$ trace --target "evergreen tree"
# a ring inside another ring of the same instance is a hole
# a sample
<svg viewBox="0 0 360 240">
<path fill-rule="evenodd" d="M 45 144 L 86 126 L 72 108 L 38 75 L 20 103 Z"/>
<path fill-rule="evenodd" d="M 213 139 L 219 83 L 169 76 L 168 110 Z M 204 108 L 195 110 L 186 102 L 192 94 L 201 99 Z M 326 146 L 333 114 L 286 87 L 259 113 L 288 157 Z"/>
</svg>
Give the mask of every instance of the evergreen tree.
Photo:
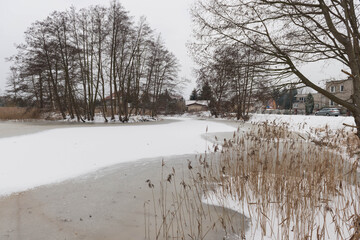
<svg viewBox="0 0 360 240">
<path fill-rule="evenodd" d="M 306 98 L 305 101 L 305 109 L 306 115 L 312 114 L 314 107 L 314 99 L 311 93 L 309 93 Z"/>
<path fill-rule="evenodd" d="M 211 88 L 208 82 L 205 82 L 202 87 L 201 94 L 200 92 L 199 100 L 212 100 L 213 96 Z"/>
<path fill-rule="evenodd" d="M 291 109 L 294 101 L 297 94 L 297 90 L 295 89 L 285 89 L 280 92 L 277 91 L 273 93 L 274 98 L 275 96 L 276 105 L 283 109 Z"/>
<path fill-rule="evenodd" d="M 190 100 L 198 100 L 198 97 L 197 90 L 194 88 L 190 96 Z"/>
</svg>

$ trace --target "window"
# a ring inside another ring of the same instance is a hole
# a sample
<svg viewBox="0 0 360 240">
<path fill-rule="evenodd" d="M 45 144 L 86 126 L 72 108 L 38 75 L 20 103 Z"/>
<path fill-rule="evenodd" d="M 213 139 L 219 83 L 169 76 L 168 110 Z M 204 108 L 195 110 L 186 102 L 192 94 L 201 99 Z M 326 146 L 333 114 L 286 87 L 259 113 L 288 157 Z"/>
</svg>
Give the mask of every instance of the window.
<svg viewBox="0 0 360 240">
<path fill-rule="evenodd" d="M 343 92 L 344 90 L 344 85 L 340 85 L 340 92 Z"/>
<path fill-rule="evenodd" d="M 299 100 L 300 102 L 304 102 L 304 97 L 300 97 Z"/>
<path fill-rule="evenodd" d="M 331 99 L 330 102 L 330 106 L 334 106 L 334 103 Z"/>
<path fill-rule="evenodd" d="M 330 88 L 330 92 L 334 93 L 336 90 L 335 86 L 331 86 Z"/>
</svg>

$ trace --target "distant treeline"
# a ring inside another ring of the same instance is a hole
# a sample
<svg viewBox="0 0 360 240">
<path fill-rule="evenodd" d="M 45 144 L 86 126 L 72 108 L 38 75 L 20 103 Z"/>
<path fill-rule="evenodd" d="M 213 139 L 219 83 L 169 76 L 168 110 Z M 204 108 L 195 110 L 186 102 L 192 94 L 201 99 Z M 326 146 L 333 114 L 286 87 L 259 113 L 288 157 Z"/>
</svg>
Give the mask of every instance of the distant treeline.
<svg viewBox="0 0 360 240">
<path fill-rule="evenodd" d="M 179 82 L 178 77 L 179 62 L 174 55 L 166 49 L 159 35 L 155 34 L 143 17 L 136 24 L 121 5 L 114 0 L 109 7 L 95 6 L 80 10 L 72 9 L 62 12 L 54 12 L 44 20 L 33 23 L 25 33 L 25 43 L 18 46 L 18 53 L 10 58 L 13 64 L 8 82 L 7 93 L 15 101 L 21 101 L 43 109 L 59 111 L 64 119 L 68 115 L 79 120 L 93 120 L 96 109 L 101 109 L 105 119 L 108 113 L 110 118 L 114 120 L 117 114 L 120 121 L 127 121 L 130 114 L 138 114 L 150 110 L 152 115 L 156 115 L 159 109 L 159 100 L 163 94 L 172 95 Z"/>
</svg>

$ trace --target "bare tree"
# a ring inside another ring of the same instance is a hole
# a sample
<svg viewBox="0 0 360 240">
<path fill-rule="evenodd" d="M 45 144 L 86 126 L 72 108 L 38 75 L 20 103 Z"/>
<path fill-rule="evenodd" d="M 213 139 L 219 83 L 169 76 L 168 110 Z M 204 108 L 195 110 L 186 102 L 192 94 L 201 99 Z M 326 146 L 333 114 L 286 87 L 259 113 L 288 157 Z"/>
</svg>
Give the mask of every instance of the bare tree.
<svg viewBox="0 0 360 240">
<path fill-rule="evenodd" d="M 89 120 L 94 120 L 96 109 L 101 111 L 105 122 L 108 122 L 108 113 L 113 121 L 117 113 L 120 121 L 128 121 L 129 117 L 133 112 L 138 113 L 143 100 L 140 96 L 151 95 L 154 105 L 147 108 L 153 108 L 153 114 L 156 114 L 156 99 L 167 89 L 172 90 L 177 83 L 177 60 L 173 54 L 169 52 L 159 38 L 155 40 L 151 29 L 143 17 L 136 26 L 118 1 L 113 0 L 110 7 L 95 6 L 77 11 L 74 7 L 68 11 L 51 13 L 45 20 L 35 22 L 25 33 L 25 44 L 19 45 L 17 54 L 10 59 L 15 63 L 13 67 L 16 78 L 8 90 L 21 87 L 21 92 L 16 89 L 16 94 L 22 97 L 25 96 L 41 108 L 47 107 L 51 110 L 59 111 L 64 119 L 69 115 L 71 119 L 76 117 L 78 121 Z"/>
<path fill-rule="evenodd" d="M 359 25 L 359 3 L 352 0 L 306 0 L 302 1 L 286 0 L 212 0 L 208 1 L 198 1 L 192 12 L 194 19 L 197 24 L 198 42 L 193 45 L 200 49 L 206 49 L 220 43 L 224 44 L 235 43 L 251 48 L 259 53 L 268 57 L 267 66 L 263 69 L 284 78 L 293 75 L 301 82 L 348 109 L 353 113 L 357 127 L 360 128 L 360 66 Z M 315 79 L 308 78 L 298 67 L 305 63 L 321 61 L 329 59 L 339 61 L 348 68 L 343 70 L 353 81 L 354 92 L 351 101 L 341 99 L 315 84 Z M 360 130 L 357 134 L 360 138 Z"/>
<path fill-rule="evenodd" d="M 249 48 L 245 47 L 240 47 L 236 45 L 226 46 L 221 46 L 221 45 L 214 49 L 213 56 L 206 61 L 202 61 L 203 67 L 198 71 L 199 75 L 197 80 L 200 85 L 211 87 L 212 96 L 205 100 L 211 100 L 211 107 L 212 112 L 215 116 L 231 111 L 235 111 L 238 119 L 243 118 L 247 118 L 251 104 L 254 102 L 254 94 L 259 88 L 259 82 L 261 81 L 263 86 L 267 84 L 263 79 L 262 68 L 263 62 L 256 52 Z"/>
</svg>

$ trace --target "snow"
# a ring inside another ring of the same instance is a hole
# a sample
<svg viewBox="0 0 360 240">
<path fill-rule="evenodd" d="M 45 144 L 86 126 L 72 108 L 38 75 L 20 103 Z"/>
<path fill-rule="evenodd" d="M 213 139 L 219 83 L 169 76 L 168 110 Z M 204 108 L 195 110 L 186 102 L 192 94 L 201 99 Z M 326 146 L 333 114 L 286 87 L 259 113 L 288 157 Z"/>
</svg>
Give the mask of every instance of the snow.
<svg viewBox="0 0 360 240">
<path fill-rule="evenodd" d="M 266 234 L 264 235 L 258 221 L 255 216 L 259 217 L 256 206 L 248 204 L 250 198 L 252 202 L 256 201 L 250 189 L 245 190 L 248 196 L 241 200 L 234 196 L 223 193 L 220 187 L 216 191 L 207 193 L 203 198 L 203 202 L 213 205 L 220 206 L 236 211 L 244 215 L 250 219 L 250 224 L 249 229 L 245 234 L 246 239 L 262 240 L 279 239 L 283 239 L 283 237 L 278 235 L 281 231 L 282 219 L 278 219 L 276 209 L 271 209 L 269 212 L 265 213 L 268 218 L 266 228 Z M 360 203 L 358 199 L 353 199 L 355 195 L 358 196 L 355 187 L 347 185 L 347 189 L 338 196 L 334 197 L 327 205 L 320 206 L 315 212 L 308 212 L 314 215 L 314 219 L 313 226 L 316 228 L 324 225 L 324 221 L 326 222 L 325 239 L 349 239 L 353 231 L 349 225 L 351 208 L 358 209 Z M 355 125 L 353 117 L 347 117 L 341 116 L 337 117 L 317 116 L 293 115 L 259 114 L 254 114 L 249 121 L 255 124 L 266 122 L 273 125 L 287 125 L 290 131 L 295 131 L 310 138 L 317 137 L 315 129 L 330 129 L 334 134 L 337 130 L 354 131 L 353 128 L 345 126 L 344 124 L 351 125 Z M 289 231 L 289 239 L 296 239 L 296 231 Z M 336 209 L 337 216 L 332 215 L 334 214 L 326 209 Z M 315 234 L 309 239 L 318 239 Z M 341 236 L 338 235 L 337 228 L 341 232 Z M 292 226 L 297 226 L 292 220 Z M 238 239 L 243 239 L 240 235 Z"/>
<path fill-rule="evenodd" d="M 174 155 L 179 155 L 205 152 L 211 143 L 204 139 L 203 135 L 218 132 L 234 132 L 236 128 L 225 124 L 225 120 L 220 122 L 199 120 L 193 118 L 178 117 L 172 119 L 177 121 L 166 124 L 136 125 L 110 125 L 102 127 L 88 127 L 55 129 L 34 134 L 0 139 L 1 166 L 0 171 L 0 195 L 5 195 L 25 190 L 46 184 L 54 183 L 85 174 L 112 165 L 141 159 Z M 352 131 L 353 129 L 342 124 L 354 125 L 354 119 L 350 117 L 325 117 L 319 116 L 285 115 L 254 114 L 249 122 L 257 123 L 266 121 L 272 124 L 286 124 L 290 130 L 296 131 L 302 134 L 310 134 L 315 128 L 323 128 L 327 125 L 330 129 Z M 251 211 L 246 202 L 242 204 L 233 196 L 223 197 L 219 200 L 216 196 L 223 195 L 220 193 L 211 193 L 203 200 L 209 203 L 226 207 L 242 213 L 249 217 Z M 247 239 L 272 239 L 269 237 L 262 237 L 261 229 L 255 227 L 250 229 L 246 234 Z M 327 239 L 337 239 L 336 233 L 329 230 Z M 326 215 L 327 222 L 331 222 L 331 215 Z"/>
<path fill-rule="evenodd" d="M 176 121 L 167 124 L 135 125 L 123 125 L 99 127 L 64 128 L 51 130 L 34 134 L 0 139 L 0 151 L 1 155 L 0 164 L 0 195 L 5 195 L 25 190 L 46 184 L 55 183 L 100 169 L 115 164 L 147 158 L 198 153 L 206 152 L 208 142 L 202 137 L 208 128 L 208 133 L 221 132 L 232 132 L 237 129 L 223 123 L 208 121 L 201 121 L 193 119 L 177 118 Z"/>
<path fill-rule="evenodd" d="M 285 226 L 281 231 L 283 218 L 279 220 L 276 209 L 270 209 L 268 212 L 262 213 L 266 215 L 266 234 L 263 234 L 262 228 L 260 224 L 259 218 L 263 217 L 259 214 L 258 210 L 254 204 L 249 204 L 249 199 L 253 200 L 250 202 L 256 202 L 256 198 L 251 194 L 251 190 L 247 189 L 248 196 L 241 201 L 235 196 L 231 196 L 223 193 L 221 189 L 217 189 L 216 191 L 207 193 L 207 195 L 203 197 L 202 201 L 210 205 L 219 206 L 238 212 L 242 214 L 250 220 L 249 228 L 245 233 L 245 239 L 258 240 L 289 239 L 298 239 L 297 231 L 302 230 L 300 229 L 293 230 L 299 225 L 292 218 L 290 221 L 290 225 L 294 229 L 289 231 Z M 306 222 L 302 224 L 312 226 L 314 231 L 312 237 L 306 238 L 310 240 L 317 240 L 316 230 L 325 226 L 325 239 L 333 240 L 342 239 L 350 239 L 352 232 L 351 226 L 349 225 L 351 218 L 348 214 L 352 211 L 343 210 L 346 209 L 353 208 L 358 209 L 359 205 L 359 200 L 349 201 L 351 196 L 355 196 L 350 190 L 357 191 L 351 186 L 347 191 L 328 202 L 328 204 L 323 204 L 315 210 L 310 208 L 305 210 L 307 215 L 313 215 L 312 223 Z M 284 238 L 282 235 L 283 232 L 288 232 L 288 238 Z M 332 209 L 336 209 L 336 215 L 334 215 Z M 243 239 L 240 235 L 237 239 Z M 339 236 L 338 230 L 341 234 Z"/>
<path fill-rule="evenodd" d="M 200 104 L 198 105 L 208 106 L 210 102 L 209 100 L 188 100 L 187 102 L 186 100 L 186 104 L 185 102 L 186 106 L 188 106 L 194 104 Z"/>
<path fill-rule="evenodd" d="M 142 122 L 152 122 L 160 120 L 156 117 L 152 117 L 148 115 L 132 115 L 131 117 L 130 115 L 127 123 Z M 72 120 L 69 115 L 65 117 L 67 118 L 63 120 L 60 113 L 51 113 L 51 114 L 45 117 L 45 118 L 50 119 L 61 119 L 59 122 L 78 122 L 78 120 L 75 116 Z M 102 114 L 95 114 L 94 119 L 90 121 L 86 119 L 83 119 L 85 124 L 102 123 L 106 122 Z M 123 123 L 119 121 L 119 115 L 114 115 L 115 120 L 111 120 L 111 117 L 107 117 L 108 124 L 109 123 Z"/>
<path fill-rule="evenodd" d="M 290 130 L 300 132 L 306 134 L 317 128 L 323 128 L 326 126 L 333 130 L 342 130 L 340 129 L 352 130 L 352 128 L 346 127 L 342 124 L 355 125 L 354 119 L 353 117 L 343 116 L 334 117 L 330 116 L 325 116 L 303 115 L 289 115 L 267 114 L 255 114 L 251 116 L 250 122 L 257 123 L 267 121 L 271 123 L 275 123 L 280 125 L 283 124 L 288 124 Z"/>
</svg>

